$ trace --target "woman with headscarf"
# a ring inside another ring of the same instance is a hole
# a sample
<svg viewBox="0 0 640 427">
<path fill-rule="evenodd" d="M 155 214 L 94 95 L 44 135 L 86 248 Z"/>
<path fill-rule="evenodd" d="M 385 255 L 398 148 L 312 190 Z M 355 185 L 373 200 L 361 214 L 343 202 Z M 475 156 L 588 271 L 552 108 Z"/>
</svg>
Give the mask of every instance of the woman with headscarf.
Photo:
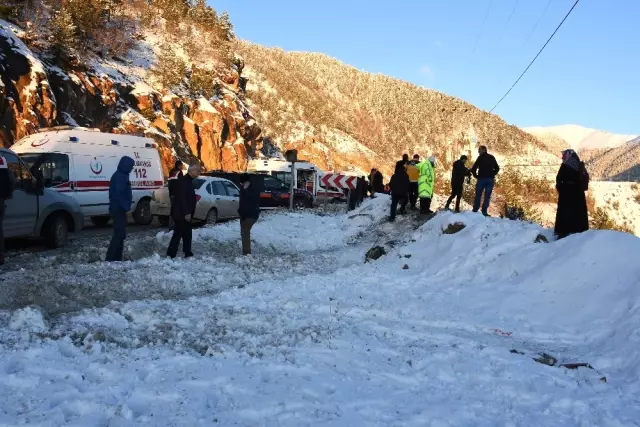
<svg viewBox="0 0 640 427">
<path fill-rule="evenodd" d="M 577 154 L 574 150 L 565 150 L 562 154 L 562 164 L 556 178 L 556 188 L 558 192 L 558 205 L 555 226 L 555 234 L 560 239 L 565 237 L 571 234 L 583 232 L 589 230 L 589 222 L 585 192 L 588 187 L 589 177 L 583 162 L 581 162 Z"/>
</svg>

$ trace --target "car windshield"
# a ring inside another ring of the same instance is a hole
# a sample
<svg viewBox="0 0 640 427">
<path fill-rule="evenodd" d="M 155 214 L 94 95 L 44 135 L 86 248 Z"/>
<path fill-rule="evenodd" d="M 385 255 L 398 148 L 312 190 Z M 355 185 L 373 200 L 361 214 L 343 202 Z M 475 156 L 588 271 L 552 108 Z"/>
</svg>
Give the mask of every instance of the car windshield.
<svg viewBox="0 0 640 427">
<path fill-rule="evenodd" d="M 43 182 L 45 187 L 54 187 L 69 181 L 69 159 L 66 154 L 58 153 L 28 153 L 19 155 L 32 173 L 39 171 L 42 175 Z"/>
</svg>

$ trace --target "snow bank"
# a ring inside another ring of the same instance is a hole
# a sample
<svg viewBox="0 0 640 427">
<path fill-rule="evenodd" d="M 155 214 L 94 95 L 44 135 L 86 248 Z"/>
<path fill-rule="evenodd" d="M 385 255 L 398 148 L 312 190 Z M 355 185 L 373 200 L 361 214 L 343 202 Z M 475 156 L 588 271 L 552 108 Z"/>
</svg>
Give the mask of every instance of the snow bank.
<svg viewBox="0 0 640 427">
<path fill-rule="evenodd" d="M 379 195 L 374 199 L 367 199 L 362 206 L 346 215 L 315 215 L 304 212 L 280 212 L 276 214 L 263 213 L 261 217 L 252 230 L 252 239 L 260 245 L 276 248 L 282 253 L 299 253 L 307 251 L 327 251 L 346 246 L 360 234 L 366 232 L 388 216 L 390 200 L 388 195 Z M 240 249 L 239 232 L 239 222 L 231 222 L 194 231 L 194 240 L 202 239 L 206 241 L 233 242 Z M 158 239 L 163 242 L 168 242 L 171 233 L 158 233 Z"/>
<path fill-rule="evenodd" d="M 593 231 L 554 242 L 550 231 L 532 224 L 489 218 L 470 213 L 441 213 L 426 223 L 415 216 L 401 216 L 393 225 L 385 221 L 389 200 L 381 195 L 350 214 L 322 216 L 306 213 L 264 214 L 252 234 L 263 250 L 248 258 L 237 257 L 238 224 L 230 223 L 197 231 L 194 242 L 201 255 L 206 246 L 213 252 L 188 260 L 167 261 L 154 257 L 129 263 L 75 267 L 80 277 L 87 268 L 103 282 L 112 282 L 116 271 L 123 274 L 115 285 L 129 289 L 146 288 L 159 293 L 137 301 L 117 302 L 60 315 L 43 332 L 19 334 L 9 326 L 28 312 L 0 312 L 0 424 L 63 425 L 234 425 L 299 426 L 303 425 L 432 426 L 605 426 L 634 425 L 640 417 L 640 267 L 636 259 L 640 249 L 640 239 L 622 233 Z M 394 238 L 387 256 L 364 264 L 363 254 L 372 244 Z M 161 287 L 191 287 L 182 297 L 166 298 Z M 542 352 L 559 360 L 553 367 L 534 362 Z M 585 362 L 595 367 L 570 370 L 558 366 L 567 362 Z M 47 279 L 54 280 L 58 267 L 42 266 Z M 206 287 L 207 281 L 220 284 L 231 279 L 235 286 Z M 196 284 L 209 291 L 196 294 Z M 543 236 L 551 243 L 533 243 Z M 55 298 L 74 293 L 67 289 Z"/>
</svg>

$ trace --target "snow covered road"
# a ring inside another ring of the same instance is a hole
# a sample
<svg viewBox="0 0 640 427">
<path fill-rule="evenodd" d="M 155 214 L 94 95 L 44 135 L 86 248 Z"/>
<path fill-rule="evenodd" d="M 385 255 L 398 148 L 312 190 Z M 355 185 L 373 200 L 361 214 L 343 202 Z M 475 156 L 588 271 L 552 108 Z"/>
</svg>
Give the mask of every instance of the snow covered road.
<svg viewBox="0 0 640 427">
<path fill-rule="evenodd" d="M 240 259 L 237 224 L 233 222 L 195 232 L 196 259 L 168 261 L 160 257 L 169 237 L 161 233 L 132 243 L 151 254 L 118 266 L 87 262 L 84 254 L 66 261 L 44 257 L 37 268 L 1 275 L 0 348 L 0 425 L 65 426 L 327 425 L 382 426 L 605 426 L 638 425 L 640 418 L 640 266 L 634 259 L 640 251 L 640 238 L 612 232 L 592 232 L 547 244 L 533 242 L 541 234 L 551 238 L 549 232 L 531 224 L 443 213 L 423 225 L 416 217 L 404 217 L 394 224 L 384 222 L 388 201 L 380 197 L 351 215 L 282 214 L 265 216 L 255 228 L 256 256 Z M 364 264 L 364 253 L 374 244 L 384 245 L 389 253 L 377 261 Z M 533 361 L 543 352 L 559 359 L 553 368 Z M 594 368 L 565 369 L 558 365 L 569 362 L 589 362 Z M 467 226 L 454 235 L 441 232 L 456 221 Z"/>
</svg>

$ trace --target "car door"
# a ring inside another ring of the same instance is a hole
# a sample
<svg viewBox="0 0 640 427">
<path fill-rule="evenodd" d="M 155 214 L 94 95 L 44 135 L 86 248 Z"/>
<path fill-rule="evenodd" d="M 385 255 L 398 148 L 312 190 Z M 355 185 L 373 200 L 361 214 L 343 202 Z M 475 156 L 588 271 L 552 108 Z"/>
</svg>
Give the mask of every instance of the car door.
<svg viewBox="0 0 640 427">
<path fill-rule="evenodd" d="M 238 217 L 239 202 L 240 192 L 238 188 L 230 181 L 222 181 L 223 184 L 226 190 L 228 195 L 227 202 L 229 206 L 229 218 L 234 218 Z"/>
<path fill-rule="evenodd" d="M 224 180 L 216 179 L 211 182 L 216 206 L 218 211 L 218 216 L 220 219 L 229 218 L 231 215 L 229 200 L 229 197 L 225 188 L 223 184 Z"/>
<path fill-rule="evenodd" d="M 3 226 L 4 236 L 8 238 L 30 235 L 34 232 L 36 223 L 38 218 L 38 195 L 27 190 L 35 188 L 33 178 L 25 166 L 14 153 L 6 152 L 0 153 L 5 160 L 8 168 L 15 178 L 15 188 L 12 199 L 5 200 L 5 217 Z"/>
</svg>

